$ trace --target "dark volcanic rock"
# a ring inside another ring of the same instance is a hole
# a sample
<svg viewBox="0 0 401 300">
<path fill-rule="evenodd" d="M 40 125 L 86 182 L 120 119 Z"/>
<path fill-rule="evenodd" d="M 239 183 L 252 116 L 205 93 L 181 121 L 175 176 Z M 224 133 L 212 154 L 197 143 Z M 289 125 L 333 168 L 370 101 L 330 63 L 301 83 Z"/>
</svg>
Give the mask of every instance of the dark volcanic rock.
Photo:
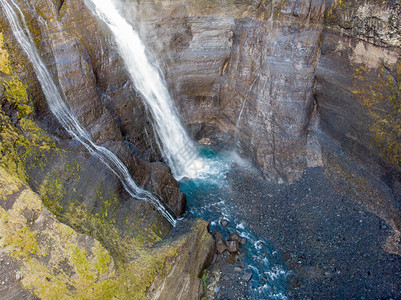
<svg viewBox="0 0 401 300">
<path fill-rule="evenodd" d="M 401 271 L 401 259 L 388 246 L 389 242 L 398 235 L 397 231 L 381 230 L 379 225 L 383 222 L 375 215 L 368 211 L 367 207 L 360 204 L 362 195 L 349 188 L 348 180 L 338 173 L 327 176 L 320 167 L 307 170 L 300 181 L 291 185 L 271 185 L 250 175 L 249 180 L 244 180 L 244 174 L 239 172 L 232 176 L 233 185 L 239 191 L 249 189 L 253 191 L 253 197 L 246 196 L 247 201 L 251 203 L 252 209 L 239 197 L 235 198 L 236 208 L 245 216 L 246 220 L 256 233 L 267 238 L 283 256 L 284 261 L 291 272 L 289 279 L 289 296 L 295 299 L 315 299 L 325 298 L 358 299 L 362 297 L 375 299 L 388 298 L 397 299 L 401 292 L 400 280 L 397 274 Z M 381 181 L 372 181 L 366 187 L 386 193 L 391 198 L 391 191 Z M 383 206 L 384 210 L 395 210 L 388 204 Z M 355 163 L 348 159 L 346 164 L 351 164 L 355 168 Z M 382 195 L 376 199 L 386 197 Z"/>
<path fill-rule="evenodd" d="M 238 243 L 241 239 L 240 235 L 237 233 L 236 232 L 232 233 L 229 237 L 228 240 L 234 241 L 238 241 Z"/>
</svg>

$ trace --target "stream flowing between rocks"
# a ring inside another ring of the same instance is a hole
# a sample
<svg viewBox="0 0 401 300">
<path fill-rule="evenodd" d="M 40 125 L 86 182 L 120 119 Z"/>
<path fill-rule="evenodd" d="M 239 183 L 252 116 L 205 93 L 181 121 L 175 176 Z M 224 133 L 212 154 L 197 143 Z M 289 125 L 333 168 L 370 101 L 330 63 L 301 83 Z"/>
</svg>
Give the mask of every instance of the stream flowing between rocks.
<svg viewBox="0 0 401 300">
<path fill-rule="evenodd" d="M 215 254 L 214 261 L 223 259 L 225 264 L 232 264 L 241 265 L 241 268 L 236 267 L 234 273 L 235 278 L 239 280 L 240 287 L 236 286 L 234 281 L 229 289 L 240 289 L 243 295 L 236 295 L 236 299 L 287 299 L 286 292 L 286 280 L 288 274 L 280 255 L 265 238 L 257 235 L 249 228 L 242 215 L 234 208 L 233 197 L 247 198 L 251 191 L 243 190 L 243 195 L 238 195 L 227 176 L 235 170 L 231 167 L 236 166 L 248 172 L 255 172 L 251 163 L 242 160 L 236 153 L 218 152 L 209 148 L 201 148 L 199 152 L 202 159 L 207 162 L 196 178 L 183 178 L 180 182 L 180 188 L 187 196 L 187 218 L 198 217 L 203 218 L 210 223 L 210 232 L 216 231 L 222 234 L 224 239 L 230 240 L 230 236 L 237 232 L 242 239 L 243 244 L 239 246 L 238 254 L 230 253 L 227 249 L 219 255 Z M 222 288 L 218 283 L 215 291 L 217 299 Z"/>
</svg>

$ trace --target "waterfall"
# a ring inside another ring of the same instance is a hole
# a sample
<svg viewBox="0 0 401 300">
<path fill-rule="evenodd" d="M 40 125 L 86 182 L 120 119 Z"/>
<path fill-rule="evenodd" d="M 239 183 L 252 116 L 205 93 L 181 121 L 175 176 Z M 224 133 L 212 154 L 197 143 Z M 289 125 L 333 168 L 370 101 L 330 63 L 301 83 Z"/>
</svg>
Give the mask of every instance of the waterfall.
<svg viewBox="0 0 401 300">
<path fill-rule="evenodd" d="M 146 50 L 137 33 L 127 21 L 121 16 L 112 0 L 85 0 L 92 12 L 107 25 L 113 34 L 120 53 L 124 61 L 137 90 L 141 93 L 152 115 L 154 122 L 154 127 L 158 137 L 158 143 L 164 158 L 171 168 L 174 176 L 178 179 L 185 177 L 195 177 L 198 172 L 202 169 L 202 162 L 198 157 L 198 152 L 197 147 L 191 139 L 181 123 L 167 88 L 157 68 L 151 64 L 146 54 Z"/>
<path fill-rule="evenodd" d="M 149 192 L 138 187 L 132 178 L 126 166 L 120 161 L 116 155 L 107 149 L 96 144 L 92 141 L 90 136 L 73 115 L 65 103 L 61 94 L 48 70 L 42 60 L 37 50 L 33 39 L 30 33 L 24 16 L 21 10 L 13 0 L 0 0 L 0 1 L 15 37 L 28 57 L 32 64 L 50 109 L 60 123 L 72 137 L 76 139 L 88 150 L 90 154 L 98 158 L 104 164 L 119 178 L 127 192 L 134 198 L 149 202 L 175 227 L 176 221 L 172 214 L 163 205 L 158 198 Z M 17 11 L 20 17 L 17 16 Z"/>
</svg>

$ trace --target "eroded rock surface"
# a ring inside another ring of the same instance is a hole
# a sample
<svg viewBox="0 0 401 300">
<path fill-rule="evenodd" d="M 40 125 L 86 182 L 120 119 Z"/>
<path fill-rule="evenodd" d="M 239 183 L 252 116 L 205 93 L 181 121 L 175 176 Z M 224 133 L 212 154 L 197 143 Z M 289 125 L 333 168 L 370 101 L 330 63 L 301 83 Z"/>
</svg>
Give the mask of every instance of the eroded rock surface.
<svg viewBox="0 0 401 300">
<path fill-rule="evenodd" d="M 180 1 L 145 1 L 138 6 L 142 34 L 147 42 L 162 60 L 167 79 L 177 102 L 181 116 L 196 138 L 211 137 L 214 141 L 229 147 L 237 146 L 262 169 L 266 177 L 274 181 L 291 181 L 299 176 L 300 172 L 306 165 L 306 134 L 313 106 L 312 90 L 314 83 L 314 74 L 319 52 L 319 40 L 323 26 L 325 1 L 280 1 L 279 3 L 252 1 L 239 2 L 221 1 L 214 2 L 200 1 L 196 3 Z"/>
</svg>

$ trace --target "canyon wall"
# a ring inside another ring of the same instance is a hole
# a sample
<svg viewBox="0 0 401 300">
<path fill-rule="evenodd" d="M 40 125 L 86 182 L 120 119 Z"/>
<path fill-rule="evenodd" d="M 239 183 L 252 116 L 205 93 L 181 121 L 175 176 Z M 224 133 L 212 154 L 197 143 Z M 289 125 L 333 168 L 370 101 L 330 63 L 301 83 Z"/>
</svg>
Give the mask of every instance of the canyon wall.
<svg viewBox="0 0 401 300">
<path fill-rule="evenodd" d="M 110 291 L 121 298 L 143 297 L 155 278 L 162 280 L 170 273 L 172 261 L 176 267 L 173 272 L 184 274 L 191 283 L 181 288 L 183 295 L 199 298 L 203 291 L 199 275 L 207 262 L 214 245 L 205 222 L 187 222 L 184 228 L 174 229 L 175 235 L 171 237 L 172 227 L 156 210 L 150 203 L 134 198 L 127 193 L 116 175 L 95 156 L 91 156 L 77 140 L 72 139 L 51 113 L 31 64 L 22 51 L 10 28 L 2 9 L 0 15 L 1 39 L 0 140 L 2 179 L 6 178 L 2 191 L 6 191 L 15 179 L 21 189 L 36 192 L 46 209 L 46 220 L 57 220 L 70 226 L 69 230 L 75 234 L 81 233 L 93 243 L 102 243 L 105 253 L 116 263 L 110 271 L 110 278 L 104 282 L 111 290 L 99 289 L 99 298 L 108 297 Z M 151 120 L 125 69 L 110 32 L 95 19 L 82 1 L 50 1 L 16 1 L 24 14 L 38 50 L 59 88 L 64 94 L 66 103 L 81 124 L 89 133 L 94 142 L 109 149 L 119 157 L 128 168 L 138 185 L 154 193 L 177 217 L 183 214 L 185 207 L 185 196 L 180 190 L 168 167 L 163 163 L 155 141 Z M 52 293 L 64 293 L 74 297 L 85 297 L 79 281 L 55 283 L 52 276 L 64 271 L 56 261 L 41 261 L 40 270 L 49 274 L 49 286 L 37 281 L 23 281 L 22 287 L 17 281 L 16 286 L 9 284 L 3 286 L 0 295 L 27 294 L 22 288 L 41 298 L 51 297 Z M 14 257 L 14 262 L 8 271 L 10 278 L 19 274 L 24 278 L 38 275 L 30 270 L 31 266 L 21 269 L 21 263 L 27 263 L 36 252 L 45 253 L 51 251 L 42 245 L 42 236 L 50 232 L 55 235 L 61 245 L 71 243 L 50 227 L 36 228 L 37 218 L 41 219 L 40 215 L 35 213 L 30 220 L 21 209 L 12 215 L 21 221 L 21 228 L 33 241 L 20 251 L 26 251 L 23 257 Z M 8 211 L 16 193 L 6 194 L 2 193 L 1 224 L 8 222 Z M 80 261 L 81 255 L 74 261 L 65 261 L 65 267 L 84 276 L 81 266 L 86 261 Z M 10 240 L 8 244 L 1 244 L 2 254 L 12 256 L 4 247 L 11 245 L 20 248 L 18 241 Z M 167 293 L 174 285 L 168 279 L 158 292 Z M 170 242 L 166 245 L 155 245 L 168 237 Z M 51 250 L 58 253 L 65 250 L 56 245 Z M 39 249 L 27 249 L 39 242 Z M 90 278 L 87 284 L 92 285 L 97 278 Z M 192 271 L 188 271 L 189 260 Z M 95 255 L 89 259 L 97 259 Z"/>
<path fill-rule="evenodd" d="M 128 0 L 123 3 L 126 16 L 140 33 L 163 72 L 177 105 L 177 110 L 193 137 L 223 149 L 237 148 L 244 156 L 252 159 L 267 178 L 275 182 L 291 182 L 299 178 L 305 167 L 319 165 L 320 143 L 329 140 L 339 144 L 341 149 L 355 153 L 365 162 L 379 165 L 378 177 L 383 176 L 396 197 L 401 197 L 401 180 L 396 170 L 399 166 L 399 118 L 396 111 L 401 70 L 400 4 L 396 1 L 344 1 L 302 0 L 258 1 L 207 0 L 193 1 L 148 0 L 137 2 Z M 50 112 L 32 67 L 19 48 L 4 16 L 0 11 L 1 39 L 1 168 L 1 188 L 14 184 L 22 191 L 35 191 L 48 208 L 23 221 L 36 237 L 36 224 L 42 219 L 66 223 L 94 245 L 99 241 L 111 257 L 110 276 L 113 285 L 117 290 L 123 280 L 128 280 L 136 289 L 122 292 L 129 296 L 134 292 L 152 299 L 162 295 L 170 299 L 182 291 L 184 299 L 197 298 L 203 293 L 199 273 L 206 263 L 213 244 L 204 222 L 189 223 L 169 241 L 170 247 L 163 247 L 164 238 L 171 237 L 171 226 L 147 203 L 133 199 L 125 192 L 117 177 L 68 135 Z M 168 204 L 176 215 L 183 214 L 186 199 L 162 159 L 156 144 L 150 117 L 126 71 L 110 32 L 94 18 L 81 0 L 18 1 L 27 19 L 39 50 L 71 109 L 95 142 L 110 149 L 124 162 L 139 185 L 155 193 Z M 375 211 L 396 228 L 400 216 L 397 203 L 376 205 Z M 18 195 L 11 194 L 3 199 L 0 218 L 6 221 L 10 208 L 6 204 L 15 200 Z M 188 286 L 176 286 L 173 279 L 181 274 Z M 139 277 L 129 277 L 134 267 L 139 269 Z M 57 272 L 60 267 L 48 264 L 49 272 Z M 0 295 L 8 295 L 12 290 L 0 290 Z M 36 282 L 27 284 L 34 289 L 39 287 Z"/>
<path fill-rule="evenodd" d="M 181 115 L 195 138 L 208 138 L 219 147 L 230 149 L 237 147 L 244 156 L 252 159 L 263 172 L 265 177 L 277 182 L 291 181 L 298 178 L 307 164 L 307 130 L 313 108 L 313 91 L 315 68 L 319 55 L 319 44 L 324 18 L 325 1 L 199 1 L 195 2 L 181 1 L 142 1 L 136 9 L 142 35 L 158 56 Z"/>
<path fill-rule="evenodd" d="M 299 177 L 306 166 L 321 165 L 320 147 L 314 136 L 314 129 L 321 122 L 323 133 L 343 144 L 348 149 L 366 156 L 374 155 L 382 163 L 390 161 L 378 144 L 384 144 L 389 141 L 374 142 L 380 133 L 371 131 L 372 124 L 379 119 L 366 105 L 367 95 L 362 95 L 361 91 L 369 89 L 370 83 L 376 81 L 383 68 L 390 68 L 395 75 L 399 58 L 399 4 L 395 1 L 275 1 L 162 1 L 149 0 L 132 3 L 127 15 L 134 16 L 139 23 L 131 22 L 137 27 L 157 58 L 176 101 L 180 115 L 196 140 L 204 138 L 218 148 L 237 149 L 246 157 L 251 158 L 263 172 L 265 177 L 276 182 L 290 182 Z M 383 82 L 378 88 L 386 89 Z"/>
<path fill-rule="evenodd" d="M 321 119 L 322 128 L 337 140 L 347 149 L 361 154 L 378 156 L 397 166 L 397 150 L 392 151 L 388 147 L 392 142 L 392 132 L 399 131 L 397 123 L 389 119 L 388 115 L 396 112 L 400 104 L 395 102 L 390 104 L 391 98 L 399 87 L 400 71 L 401 40 L 400 19 L 401 7 L 398 1 L 335 1 L 327 11 L 326 24 L 324 31 L 320 57 L 316 72 L 317 82 L 315 94 Z M 395 138 L 394 142 L 399 143 L 399 139 Z M 383 124 L 387 122 L 388 126 Z"/>
</svg>

